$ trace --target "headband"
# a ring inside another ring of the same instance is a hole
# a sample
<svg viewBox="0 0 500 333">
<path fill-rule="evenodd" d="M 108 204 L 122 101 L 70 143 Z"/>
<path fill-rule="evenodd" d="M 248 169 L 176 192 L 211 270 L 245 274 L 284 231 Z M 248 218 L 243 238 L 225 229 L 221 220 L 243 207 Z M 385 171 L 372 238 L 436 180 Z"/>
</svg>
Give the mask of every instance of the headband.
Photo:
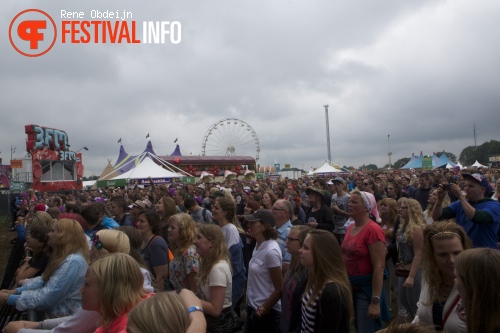
<svg viewBox="0 0 500 333">
<path fill-rule="evenodd" d="M 462 238 L 458 233 L 450 231 L 442 231 L 444 232 L 439 232 L 433 235 L 430 239 L 431 242 L 435 237 L 450 236 L 457 235 L 461 240 Z"/>
</svg>

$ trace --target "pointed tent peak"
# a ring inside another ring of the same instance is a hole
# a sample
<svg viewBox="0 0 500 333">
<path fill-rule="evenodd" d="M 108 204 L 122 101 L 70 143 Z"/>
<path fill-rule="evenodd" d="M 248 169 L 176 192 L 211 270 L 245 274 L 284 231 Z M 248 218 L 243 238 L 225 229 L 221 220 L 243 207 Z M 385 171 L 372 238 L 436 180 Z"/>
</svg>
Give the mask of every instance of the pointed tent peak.
<svg viewBox="0 0 500 333">
<path fill-rule="evenodd" d="M 143 153 L 147 153 L 145 152 L 152 154 L 156 156 L 156 153 L 154 152 L 151 140 L 149 138 L 146 148 Z"/>
<path fill-rule="evenodd" d="M 421 150 L 420 155 L 423 156 L 423 152 Z"/>
<path fill-rule="evenodd" d="M 180 149 L 179 144 L 177 144 L 175 149 L 173 153 L 169 156 L 182 156 Z"/>
<path fill-rule="evenodd" d="M 129 155 L 125 150 L 123 145 L 120 145 L 119 155 L 114 165 L 115 168 L 123 162 Z"/>
</svg>

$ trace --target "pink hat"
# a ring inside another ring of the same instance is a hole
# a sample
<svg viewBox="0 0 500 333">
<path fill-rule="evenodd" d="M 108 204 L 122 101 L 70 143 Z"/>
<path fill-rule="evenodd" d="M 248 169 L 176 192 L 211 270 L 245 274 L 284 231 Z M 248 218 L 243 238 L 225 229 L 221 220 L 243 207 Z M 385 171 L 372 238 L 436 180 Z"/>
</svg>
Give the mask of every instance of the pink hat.
<svg viewBox="0 0 500 333">
<path fill-rule="evenodd" d="M 377 223 L 381 223 L 381 219 L 377 208 L 376 200 L 373 194 L 372 194 L 368 192 L 361 191 L 361 196 L 365 204 L 365 206 L 369 212 L 370 213 L 375 217 Z"/>
</svg>

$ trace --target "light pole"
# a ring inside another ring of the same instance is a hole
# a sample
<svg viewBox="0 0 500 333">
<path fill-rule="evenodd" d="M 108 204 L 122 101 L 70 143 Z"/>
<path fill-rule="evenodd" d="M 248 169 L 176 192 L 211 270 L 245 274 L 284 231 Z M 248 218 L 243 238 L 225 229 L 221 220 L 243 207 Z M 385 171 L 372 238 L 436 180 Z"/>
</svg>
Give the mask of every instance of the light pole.
<svg viewBox="0 0 500 333">
<path fill-rule="evenodd" d="M 330 143 L 329 124 L 328 109 L 329 105 L 324 105 L 325 110 L 326 124 L 326 130 L 327 144 L 328 162 L 329 163 L 331 163 L 331 156 Z"/>
<path fill-rule="evenodd" d="M 79 151 L 84 150 L 88 151 L 89 150 L 88 147 L 85 146 L 81 148 L 74 153 L 76 153 L 81 152 Z"/>
<path fill-rule="evenodd" d="M 11 156 L 10 160 L 12 160 L 13 156 L 13 152 L 14 154 L 16 152 L 16 148 L 18 147 L 12 147 L 11 145 Z"/>
</svg>

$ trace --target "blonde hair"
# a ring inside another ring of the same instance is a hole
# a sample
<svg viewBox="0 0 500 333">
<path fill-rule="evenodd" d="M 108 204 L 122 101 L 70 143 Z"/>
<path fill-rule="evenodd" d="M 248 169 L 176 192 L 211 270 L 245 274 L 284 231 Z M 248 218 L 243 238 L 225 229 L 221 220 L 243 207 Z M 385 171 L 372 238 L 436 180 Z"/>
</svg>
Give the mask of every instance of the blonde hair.
<svg viewBox="0 0 500 333">
<path fill-rule="evenodd" d="M 126 253 L 114 253 L 100 259 L 92 263 L 89 268 L 94 272 L 99 283 L 99 289 L 101 322 L 107 327 L 116 317 L 124 315 L 128 312 L 148 294 L 143 288 L 144 279 L 138 263 Z"/>
<path fill-rule="evenodd" d="M 498 301 L 500 298 L 500 265 L 500 251 L 488 248 L 476 248 L 463 251 L 457 258 L 455 264 L 455 269 L 464 287 L 465 291 L 465 309 L 467 321 L 467 329 L 468 333 L 500 332 L 500 317 L 498 314 Z"/>
<path fill-rule="evenodd" d="M 143 333 L 155 333 L 159 332 L 166 333 L 185 333 L 190 323 L 189 314 L 179 295 L 172 292 L 163 292 L 155 295 L 137 305 L 129 314 L 127 327 Z"/>
<path fill-rule="evenodd" d="M 404 235 L 408 244 L 413 244 L 413 233 L 416 228 L 421 228 L 419 229 L 424 230 L 426 226 L 426 222 L 425 222 L 422 209 L 419 202 L 416 200 L 403 197 L 398 200 L 398 207 L 405 203 L 407 207 L 408 217 L 409 218 L 405 219 L 401 216 L 401 222 L 399 226 L 398 232 L 405 229 Z"/>
<path fill-rule="evenodd" d="M 49 214 L 45 212 L 37 212 L 33 217 L 32 223 L 32 227 L 37 225 L 51 228 L 55 221 L 50 214 Z"/>
<path fill-rule="evenodd" d="M 42 276 L 43 281 L 48 281 L 51 276 L 66 257 L 72 254 L 79 253 L 83 256 L 86 262 L 89 263 L 89 249 L 86 237 L 80 224 L 75 220 L 63 218 L 53 224 L 52 228 L 57 227 L 57 232 L 56 236 L 58 240 L 56 244 L 52 249 L 52 255 Z"/>
<path fill-rule="evenodd" d="M 212 269 L 215 264 L 224 259 L 231 267 L 230 262 L 229 251 L 226 244 L 224 236 L 220 227 L 216 225 L 212 224 L 201 224 L 198 230 L 206 239 L 212 243 L 212 248 L 211 248 L 207 257 L 200 257 L 200 269 L 197 275 L 198 284 L 201 285 L 205 284 Z"/>
<path fill-rule="evenodd" d="M 169 222 L 170 223 L 174 221 L 178 222 L 179 228 L 179 239 L 178 244 L 172 242 L 168 245 L 174 255 L 178 255 L 188 248 L 189 246 L 193 245 L 196 238 L 197 229 L 196 228 L 196 224 L 193 219 L 189 214 L 185 213 L 179 213 L 170 217 Z"/>
<path fill-rule="evenodd" d="M 451 203 L 451 201 L 448 195 L 445 195 L 441 206 L 443 208 L 448 207 Z M 426 211 L 427 211 L 431 214 L 429 215 L 432 216 L 432 212 L 435 205 L 435 203 L 431 203 L 427 206 Z M 435 188 L 430 190 L 429 195 L 433 194 L 432 193 L 437 191 L 437 188 Z"/>
<path fill-rule="evenodd" d="M 426 305 L 429 306 L 438 300 L 438 296 L 439 288 L 443 282 L 443 277 L 435 259 L 433 244 L 434 239 L 451 239 L 455 237 L 459 238 L 461 242 L 463 250 L 466 250 L 472 248 L 472 243 L 462 227 L 457 224 L 452 220 L 433 223 L 426 227 L 423 233 L 424 237 L 423 256 L 422 261 L 423 275 L 429 286 L 429 299 Z"/>
<path fill-rule="evenodd" d="M 312 287 L 312 293 L 306 305 L 309 306 L 321 292 L 327 281 L 331 281 L 335 283 L 339 290 L 340 296 L 345 302 L 347 309 L 347 314 L 350 321 L 353 317 L 353 303 L 350 284 L 345 266 L 338 242 L 333 234 L 325 230 L 312 229 L 307 236 L 311 238 L 311 246 L 313 261 L 313 270 L 309 278 L 305 290 L 306 294 Z"/>
<path fill-rule="evenodd" d="M 99 259 L 112 253 L 122 253 L 129 254 L 130 250 L 130 244 L 128 236 L 124 232 L 117 230 L 101 230 L 96 233 L 102 246 L 98 249 L 94 243 L 92 245 L 92 250 L 97 259 Z"/>
</svg>

